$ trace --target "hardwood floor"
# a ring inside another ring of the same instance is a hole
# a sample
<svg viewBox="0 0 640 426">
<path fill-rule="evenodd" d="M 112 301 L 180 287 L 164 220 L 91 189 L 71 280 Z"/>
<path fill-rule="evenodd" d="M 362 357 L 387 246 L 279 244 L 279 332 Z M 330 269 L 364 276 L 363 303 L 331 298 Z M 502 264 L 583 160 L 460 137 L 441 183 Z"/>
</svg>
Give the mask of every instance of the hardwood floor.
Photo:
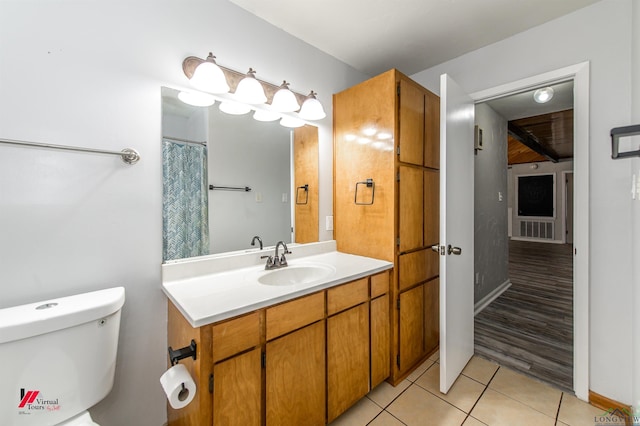
<svg viewBox="0 0 640 426">
<path fill-rule="evenodd" d="M 573 391 L 573 258 L 571 245 L 515 241 L 510 241 L 509 254 L 509 277 L 513 285 L 497 299 L 475 317 L 475 352 L 481 356 L 568 391 Z"/>
</svg>

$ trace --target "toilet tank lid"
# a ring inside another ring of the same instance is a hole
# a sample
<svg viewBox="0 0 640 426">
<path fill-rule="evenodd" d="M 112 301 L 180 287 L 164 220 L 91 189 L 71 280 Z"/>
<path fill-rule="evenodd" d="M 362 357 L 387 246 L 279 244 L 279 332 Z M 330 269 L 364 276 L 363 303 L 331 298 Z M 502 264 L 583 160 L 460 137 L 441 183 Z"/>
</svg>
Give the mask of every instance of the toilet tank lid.
<svg viewBox="0 0 640 426">
<path fill-rule="evenodd" d="M 116 287 L 107 289 L 33 303 L 8 308 L 0 309 L 0 344 L 31 337 L 82 324 L 108 316 L 120 310 L 124 303 L 125 297 L 125 291 L 123 287 Z"/>
</svg>

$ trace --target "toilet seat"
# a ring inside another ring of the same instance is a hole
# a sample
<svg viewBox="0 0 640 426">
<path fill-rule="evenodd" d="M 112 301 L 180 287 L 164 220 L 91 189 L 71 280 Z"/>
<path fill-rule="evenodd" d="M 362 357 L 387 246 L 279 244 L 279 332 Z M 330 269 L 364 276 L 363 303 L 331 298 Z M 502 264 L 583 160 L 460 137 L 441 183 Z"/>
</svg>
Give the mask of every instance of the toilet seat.
<svg viewBox="0 0 640 426">
<path fill-rule="evenodd" d="M 101 426 L 96 423 L 92 419 L 88 411 L 84 411 L 76 416 L 63 422 L 54 426 Z"/>
</svg>

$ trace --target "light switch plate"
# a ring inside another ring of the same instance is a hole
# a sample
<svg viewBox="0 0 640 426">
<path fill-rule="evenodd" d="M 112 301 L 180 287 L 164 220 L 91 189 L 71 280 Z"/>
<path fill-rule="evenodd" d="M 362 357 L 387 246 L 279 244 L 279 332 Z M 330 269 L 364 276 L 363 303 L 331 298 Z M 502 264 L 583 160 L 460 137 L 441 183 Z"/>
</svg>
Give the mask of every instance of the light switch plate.
<svg viewBox="0 0 640 426">
<path fill-rule="evenodd" d="M 333 231 L 333 216 L 326 216 L 326 230 L 329 231 Z"/>
</svg>

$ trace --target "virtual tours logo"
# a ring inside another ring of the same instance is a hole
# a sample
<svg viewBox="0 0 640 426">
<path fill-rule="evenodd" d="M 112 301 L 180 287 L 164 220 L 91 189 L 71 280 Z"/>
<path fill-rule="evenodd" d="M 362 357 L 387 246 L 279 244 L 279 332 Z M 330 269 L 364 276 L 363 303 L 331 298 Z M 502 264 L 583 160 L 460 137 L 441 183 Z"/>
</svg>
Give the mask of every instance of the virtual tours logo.
<svg viewBox="0 0 640 426">
<path fill-rule="evenodd" d="M 594 417 L 595 426 L 611 426 L 640 425 L 640 417 L 633 415 L 631 411 L 625 408 L 614 408 L 616 409 L 611 408 L 611 409 L 605 411 L 600 415 Z"/>
<path fill-rule="evenodd" d="M 20 414 L 30 414 L 34 412 L 52 411 L 56 411 L 60 410 L 58 398 L 54 399 L 44 399 L 41 395 L 39 390 L 31 390 L 25 391 L 25 389 L 21 387 L 19 398 L 18 408 L 21 409 Z"/>
</svg>

